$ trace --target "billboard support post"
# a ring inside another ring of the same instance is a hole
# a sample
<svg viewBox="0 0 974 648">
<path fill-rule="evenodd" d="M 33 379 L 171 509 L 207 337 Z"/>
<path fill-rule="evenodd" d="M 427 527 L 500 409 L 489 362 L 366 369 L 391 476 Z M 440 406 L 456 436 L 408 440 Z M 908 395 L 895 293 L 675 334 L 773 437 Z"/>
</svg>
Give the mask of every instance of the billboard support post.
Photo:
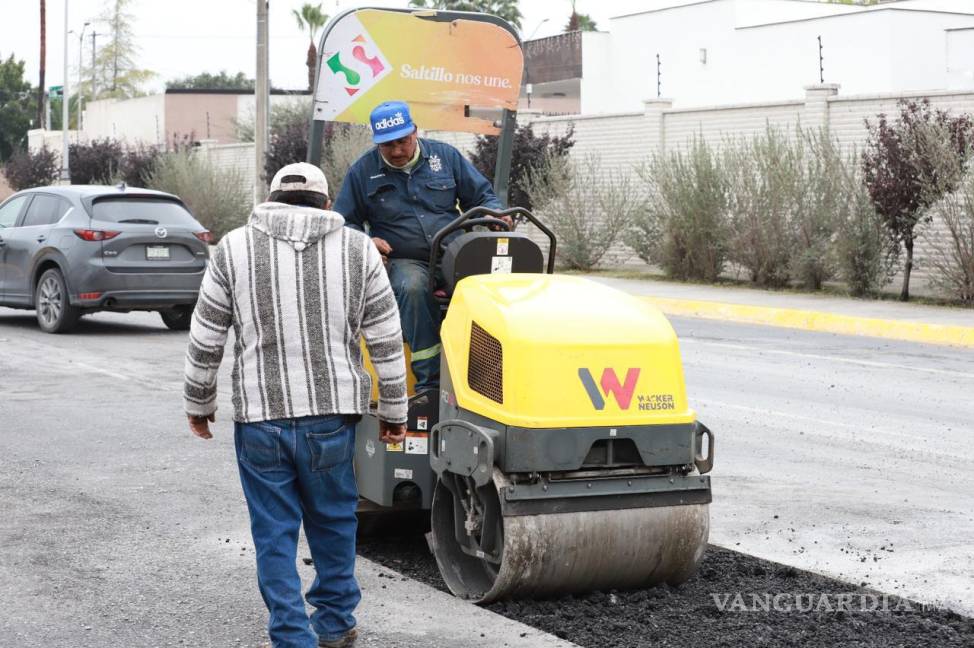
<svg viewBox="0 0 974 648">
<path fill-rule="evenodd" d="M 322 144 L 324 129 L 324 122 L 312 118 L 310 128 L 310 137 L 309 141 L 307 162 L 316 166 L 320 166 L 322 159 Z M 332 188 L 333 193 L 338 188 Z"/>
<path fill-rule="evenodd" d="M 509 182 L 512 163 L 513 141 L 516 128 L 516 111 L 504 109 L 501 125 L 501 131 L 498 142 L 497 155 L 494 178 L 494 192 L 504 207 L 508 207 Z"/>
</svg>

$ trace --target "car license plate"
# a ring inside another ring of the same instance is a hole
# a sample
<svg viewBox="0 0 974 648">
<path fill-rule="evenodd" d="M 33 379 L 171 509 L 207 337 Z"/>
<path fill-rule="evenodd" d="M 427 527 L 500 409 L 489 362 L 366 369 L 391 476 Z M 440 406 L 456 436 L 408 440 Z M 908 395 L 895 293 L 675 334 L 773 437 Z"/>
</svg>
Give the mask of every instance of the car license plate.
<svg viewBox="0 0 974 648">
<path fill-rule="evenodd" d="M 150 245 L 146 247 L 146 256 L 147 260 L 170 260 L 170 247 L 163 245 Z"/>
</svg>

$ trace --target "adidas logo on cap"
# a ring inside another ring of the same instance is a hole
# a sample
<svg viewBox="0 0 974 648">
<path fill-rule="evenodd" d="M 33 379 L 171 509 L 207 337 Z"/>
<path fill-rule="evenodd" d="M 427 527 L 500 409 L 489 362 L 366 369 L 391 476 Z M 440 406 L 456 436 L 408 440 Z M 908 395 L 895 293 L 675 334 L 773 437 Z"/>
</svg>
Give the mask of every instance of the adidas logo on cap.
<svg viewBox="0 0 974 648">
<path fill-rule="evenodd" d="M 386 130 L 387 129 L 405 125 L 406 121 L 401 112 L 397 112 L 393 117 L 387 117 L 373 124 L 373 129 L 376 131 Z"/>
</svg>

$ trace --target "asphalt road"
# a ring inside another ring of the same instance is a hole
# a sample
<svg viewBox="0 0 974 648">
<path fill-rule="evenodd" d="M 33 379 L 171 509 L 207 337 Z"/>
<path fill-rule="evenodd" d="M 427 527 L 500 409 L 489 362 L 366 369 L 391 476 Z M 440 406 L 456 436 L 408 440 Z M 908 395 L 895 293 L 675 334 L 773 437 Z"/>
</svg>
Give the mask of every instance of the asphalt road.
<svg viewBox="0 0 974 648">
<path fill-rule="evenodd" d="M 52 336 L 39 332 L 31 314 L 0 308 L 0 512 L 0 646 L 256 646 L 267 618 L 255 586 L 247 517 L 235 470 L 225 374 L 215 440 L 206 443 L 189 436 L 181 409 L 181 369 L 186 335 L 165 330 L 156 314 L 100 315 L 85 318 L 74 335 Z M 899 593 L 945 602 L 969 613 L 974 606 L 974 484 L 964 442 L 973 428 L 974 352 L 697 320 L 677 320 L 692 403 L 718 436 L 711 537 L 718 544 Z"/>
<path fill-rule="evenodd" d="M 714 503 L 711 507 L 711 541 L 736 550 L 974 615 L 974 473 L 968 445 L 974 428 L 974 350 L 970 350 L 694 319 L 673 319 L 680 338 L 690 403 L 716 435 L 716 462 L 713 474 Z"/>
</svg>

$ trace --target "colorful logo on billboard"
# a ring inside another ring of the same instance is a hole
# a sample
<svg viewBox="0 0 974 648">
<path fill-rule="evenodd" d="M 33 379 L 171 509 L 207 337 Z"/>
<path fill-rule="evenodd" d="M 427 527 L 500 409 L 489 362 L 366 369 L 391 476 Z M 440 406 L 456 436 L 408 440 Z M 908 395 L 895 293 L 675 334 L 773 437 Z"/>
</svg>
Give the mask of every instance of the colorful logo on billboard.
<svg viewBox="0 0 974 648">
<path fill-rule="evenodd" d="M 328 39 L 328 49 L 323 53 L 320 85 L 328 89 L 332 112 L 338 113 L 348 108 L 361 95 L 376 85 L 392 71 L 393 67 L 366 28 L 355 16 L 351 16 L 346 20 L 342 21 Z"/>
<path fill-rule="evenodd" d="M 342 75 L 344 79 L 344 90 L 349 96 L 353 96 L 361 90 L 370 87 L 379 79 L 388 66 L 382 59 L 375 44 L 370 42 L 363 34 L 359 34 L 352 39 L 351 54 L 352 59 L 360 65 L 361 72 L 348 66 L 342 61 L 342 51 L 334 53 L 327 61 L 328 68 L 336 75 Z M 378 52 L 370 56 L 369 51 Z"/>
<path fill-rule="evenodd" d="M 605 408 L 607 398 L 612 395 L 621 410 L 629 410 L 640 373 L 640 368 L 629 368 L 626 373 L 624 381 L 620 381 L 614 369 L 605 367 L 597 384 L 589 368 L 578 368 L 578 375 L 595 409 L 600 411 Z"/>
</svg>

